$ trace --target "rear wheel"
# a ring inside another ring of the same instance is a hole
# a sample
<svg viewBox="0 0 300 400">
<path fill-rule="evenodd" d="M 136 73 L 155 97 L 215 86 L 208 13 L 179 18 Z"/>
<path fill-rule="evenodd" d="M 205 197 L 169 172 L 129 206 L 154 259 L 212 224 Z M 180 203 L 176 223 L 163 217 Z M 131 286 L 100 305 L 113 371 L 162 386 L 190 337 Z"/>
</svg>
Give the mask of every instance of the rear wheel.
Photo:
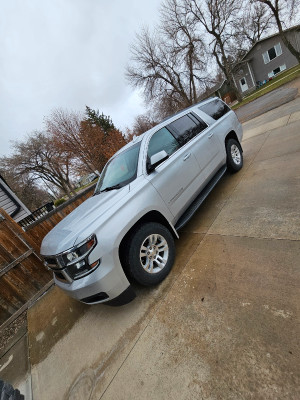
<svg viewBox="0 0 300 400">
<path fill-rule="evenodd" d="M 227 164 L 227 167 L 230 172 L 234 173 L 239 171 L 243 166 L 243 155 L 242 148 L 240 144 L 237 140 L 233 139 L 229 139 L 226 143 Z"/>
<path fill-rule="evenodd" d="M 146 286 L 156 285 L 162 281 L 169 273 L 173 265 L 175 257 L 175 246 L 174 239 L 171 233 L 164 225 L 154 222 L 150 222 L 142 225 L 135 230 L 127 243 L 127 268 L 130 275 L 132 277 L 139 283 Z"/>
</svg>

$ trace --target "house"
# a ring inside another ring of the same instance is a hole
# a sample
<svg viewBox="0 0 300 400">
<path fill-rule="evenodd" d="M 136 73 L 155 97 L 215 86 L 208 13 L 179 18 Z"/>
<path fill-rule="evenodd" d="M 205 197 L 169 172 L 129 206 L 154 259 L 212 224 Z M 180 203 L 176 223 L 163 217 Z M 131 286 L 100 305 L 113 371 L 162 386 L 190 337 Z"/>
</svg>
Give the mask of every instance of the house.
<svg viewBox="0 0 300 400">
<path fill-rule="evenodd" d="M 199 102 L 207 98 L 214 96 L 216 96 L 220 98 L 228 104 L 232 103 L 236 98 L 235 94 L 234 94 L 229 85 L 227 80 L 225 78 L 222 82 L 218 83 L 212 87 L 210 88 L 198 98 Z"/>
<path fill-rule="evenodd" d="M 0 174 L 0 208 L 2 208 L 17 222 L 31 214 L 29 210 L 21 201 L 12 191 L 2 176 Z"/>
<path fill-rule="evenodd" d="M 234 72 L 234 77 L 235 85 L 243 96 L 256 89 L 257 86 L 271 79 L 278 74 L 283 71 L 298 65 L 298 60 L 294 57 L 283 43 L 283 42 L 279 34 L 279 32 L 258 41 L 252 47 L 235 67 Z M 300 52 L 300 25 L 297 25 L 286 30 L 285 32 L 289 40 L 296 49 Z"/>
</svg>

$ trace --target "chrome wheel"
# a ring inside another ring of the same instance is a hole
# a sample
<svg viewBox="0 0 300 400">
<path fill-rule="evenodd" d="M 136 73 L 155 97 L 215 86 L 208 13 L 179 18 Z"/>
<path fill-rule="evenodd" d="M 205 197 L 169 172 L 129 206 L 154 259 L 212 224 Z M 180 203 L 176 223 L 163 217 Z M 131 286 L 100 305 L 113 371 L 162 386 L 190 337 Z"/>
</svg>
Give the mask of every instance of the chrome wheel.
<svg viewBox="0 0 300 400">
<path fill-rule="evenodd" d="M 241 154 L 239 148 L 238 149 L 237 145 L 233 144 L 231 147 L 231 156 L 233 161 L 236 165 L 240 165 L 241 161 Z"/>
<path fill-rule="evenodd" d="M 169 248 L 168 244 L 166 240 L 162 235 L 158 234 L 151 234 L 144 240 L 141 246 L 140 251 L 140 261 L 143 268 L 147 273 L 154 274 L 160 272 L 166 265 L 168 260 L 169 254 Z"/>
</svg>

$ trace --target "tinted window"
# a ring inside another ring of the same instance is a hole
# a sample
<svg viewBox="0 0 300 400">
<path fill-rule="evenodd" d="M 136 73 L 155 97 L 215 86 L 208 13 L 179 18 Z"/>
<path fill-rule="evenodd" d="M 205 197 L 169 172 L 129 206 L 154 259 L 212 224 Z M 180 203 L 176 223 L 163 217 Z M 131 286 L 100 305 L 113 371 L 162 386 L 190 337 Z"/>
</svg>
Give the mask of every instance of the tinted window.
<svg viewBox="0 0 300 400">
<path fill-rule="evenodd" d="M 210 102 L 200 106 L 199 109 L 203 111 L 210 116 L 216 120 L 217 120 L 230 111 L 230 108 L 224 103 L 221 100 L 217 99 Z"/>
<path fill-rule="evenodd" d="M 271 60 L 275 58 L 276 58 L 276 52 L 274 47 L 268 50 L 269 59 Z"/>
<path fill-rule="evenodd" d="M 182 145 L 186 143 L 199 133 L 204 130 L 208 125 L 198 117 L 191 114 L 182 117 L 171 123 L 168 127 L 177 139 L 180 145 Z"/>
<path fill-rule="evenodd" d="M 147 156 L 150 158 L 153 155 L 163 150 L 165 150 L 166 151 L 168 155 L 170 155 L 176 151 L 179 147 L 179 143 L 178 142 L 173 135 L 169 132 L 167 128 L 162 128 L 152 136 L 149 143 Z"/>
</svg>

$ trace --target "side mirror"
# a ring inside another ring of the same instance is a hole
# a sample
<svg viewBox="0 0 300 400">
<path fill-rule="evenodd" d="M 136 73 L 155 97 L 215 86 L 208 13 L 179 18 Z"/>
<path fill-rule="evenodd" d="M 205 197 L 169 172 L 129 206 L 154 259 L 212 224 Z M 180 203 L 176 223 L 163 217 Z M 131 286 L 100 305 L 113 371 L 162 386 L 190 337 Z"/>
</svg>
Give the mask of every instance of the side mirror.
<svg viewBox="0 0 300 400">
<path fill-rule="evenodd" d="M 169 156 L 165 150 L 163 150 L 151 156 L 150 161 L 150 165 L 148 169 L 149 172 L 151 172 L 160 164 L 167 159 L 168 159 Z"/>
</svg>

